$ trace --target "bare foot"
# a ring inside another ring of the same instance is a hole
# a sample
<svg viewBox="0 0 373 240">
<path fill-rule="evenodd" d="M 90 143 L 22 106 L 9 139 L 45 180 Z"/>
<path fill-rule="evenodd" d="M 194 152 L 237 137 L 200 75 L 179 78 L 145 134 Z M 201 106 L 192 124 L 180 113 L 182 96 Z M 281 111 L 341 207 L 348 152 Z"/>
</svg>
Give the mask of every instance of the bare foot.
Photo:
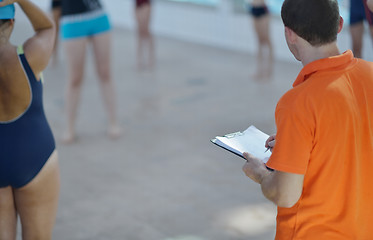
<svg viewBox="0 0 373 240">
<path fill-rule="evenodd" d="M 71 144 L 75 142 L 76 140 L 75 133 L 71 132 L 65 132 L 61 140 L 63 144 Z"/>
<path fill-rule="evenodd" d="M 252 79 L 259 82 L 266 81 L 270 80 L 272 76 L 272 72 L 268 70 L 268 71 L 257 72 L 257 73 L 251 75 L 251 79 Z"/>
<path fill-rule="evenodd" d="M 263 79 L 264 78 L 264 74 L 261 72 L 260 73 L 258 72 L 253 74 L 250 76 L 250 77 L 256 81 L 259 81 Z"/>
<path fill-rule="evenodd" d="M 116 126 L 110 126 L 108 129 L 108 135 L 111 139 L 115 140 L 119 138 L 122 134 L 122 130 L 119 126 L 115 125 Z"/>
</svg>

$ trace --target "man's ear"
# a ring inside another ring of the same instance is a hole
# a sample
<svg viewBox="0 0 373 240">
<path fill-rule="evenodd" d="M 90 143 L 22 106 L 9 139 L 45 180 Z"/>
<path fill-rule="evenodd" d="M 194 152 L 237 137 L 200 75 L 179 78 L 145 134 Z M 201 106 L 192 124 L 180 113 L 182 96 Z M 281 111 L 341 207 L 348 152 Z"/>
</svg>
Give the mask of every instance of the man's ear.
<svg viewBox="0 0 373 240">
<path fill-rule="evenodd" d="M 339 26 L 338 33 L 340 33 L 341 32 L 343 27 L 344 20 L 340 15 Z"/>
<path fill-rule="evenodd" d="M 285 26 L 285 34 L 286 38 L 289 43 L 294 44 L 297 40 L 297 35 L 294 31 L 289 28 Z"/>
</svg>

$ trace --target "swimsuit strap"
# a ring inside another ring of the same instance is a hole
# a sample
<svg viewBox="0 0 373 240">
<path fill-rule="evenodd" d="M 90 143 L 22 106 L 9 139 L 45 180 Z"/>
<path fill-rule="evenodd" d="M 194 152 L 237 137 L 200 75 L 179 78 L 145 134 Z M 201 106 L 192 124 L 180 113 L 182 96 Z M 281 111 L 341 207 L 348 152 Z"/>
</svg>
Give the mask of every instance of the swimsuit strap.
<svg viewBox="0 0 373 240">
<path fill-rule="evenodd" d="M 19 56 L 21 60 L 22 65 L 25 71 L 26 71 L 27 77 L 29 77 L 34 76 L 33 78 L 36 82 L 36 78 L 30 66 L 28 62 L 24 56 L 24 52 L 23 45 L 19 45 L 17 48 L 17 53 Z M 41 71 L 40 75 L 40 79 L 43 84 L 44 82 L 43 71 L 42 73 Z M 31 79 L 28 80 L 31 81 Z M 22 56 L 24 57 L 21 57 Z"/>
<path fill-rule="evenodd" d="M 19 45 L 17 48 L 17 54 L 19 55 L 24 54 L 24 52 L 23 45 Z"/>
<path fill-rule="evenodd" d="M 17 48 L 17 52 L 24 71 L 27 79 L 28 80 L 31 91 L 31 102 L 29 108 L 34 108 L 34 107 L 42 109 L 42 90 L 43 86 L 42 85 L 42 81 L 38 81 L 35 76 L 35 75 L 28 62 L 25 55 L 24 51 L 23 46 L 18 46 Z M 40 74 L 41 80 L 42 78 L 42 74 Z M 25 110 L 28 111 L 29 109 Z"/>
</svg>

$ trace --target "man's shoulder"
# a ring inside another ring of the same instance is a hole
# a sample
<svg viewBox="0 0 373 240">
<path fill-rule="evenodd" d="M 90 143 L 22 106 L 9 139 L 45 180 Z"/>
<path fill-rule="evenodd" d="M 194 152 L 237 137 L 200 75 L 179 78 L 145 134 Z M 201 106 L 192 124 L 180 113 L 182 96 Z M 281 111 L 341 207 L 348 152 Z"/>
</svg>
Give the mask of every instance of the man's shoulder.
<svg viewBox="0 0 373 240">
<path fill-rule="evenodd" d="M 373 62 L 362 59 L 357 58 L 359 59 L 357 59 L 357 63 L 359 66 L 363 66 L 371 69 L 373 68 Z"/>
<path fill-rule="evenodd" d="M 292 111 L 294 111 L 299 108 L 302 108 L 301 104 L 302 105 L 306 102 L 310 92 L 307 92 L 307 89 L 304 84 L 303 86 L 299 86 L 290 89 L 285 93 L 282 96 L 279 100 L 277 104 L 277 110 L 284 109 L 292 109 Z"/>
<path fill-rule="evenodd" d="M 327 91 L 329 83 L 338 77 L 338 75 L 329 74 L 322 76 L 318 73 L 314 73 L 308 77 L 305 81 L 298 85 L 290 89 L 282 96 L 278 102 L 278 107 L 284 107 L 294 109 L 294 110 L 298 108 L 303 109 L 308 106 L 322 104 L 322 99 L 324 99 L 326 91 Z M 327 81 L 324 80 L 327 79 Z"/>
<path fill-rule="evenodd" d="M 293 102 L 301 98 L 303 98 L 310 95 L 313 90 L 313 89 L 317 89 L 318 81 L 318 77 L 316 76 L 311 75 L 305 81 L 300 84 L 297 85 L 290 89 L 283 95 L 281 99 L 284 100 L 288 101 Z"/>
<path fill-rule="evenodd" d="M 363 59 L 356 59 L 356 63 L 354 67 L 350 69 L 349 75 L 350 77 L 360 81 L 365 80 L 369 80 L 367 81 L 363 81 L 373 84 L 373 62 L 368 61 Z"/>
</svg>

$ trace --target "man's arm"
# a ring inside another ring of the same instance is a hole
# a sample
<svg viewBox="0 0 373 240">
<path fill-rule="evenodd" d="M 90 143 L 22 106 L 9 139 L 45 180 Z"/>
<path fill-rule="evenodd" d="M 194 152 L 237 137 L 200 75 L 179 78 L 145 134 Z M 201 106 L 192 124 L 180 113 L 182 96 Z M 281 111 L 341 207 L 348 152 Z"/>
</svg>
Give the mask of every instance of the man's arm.
<svg viewBox="0 0 373 240">
<path fill-rule="evenodd" d="M 263 193 L 266 198 L 273 202 L 278 206 L 288 208 L 294 206 L 299 199 L 302 193 L 303 185 L 304 175 L 289 173 L 278 171 L 269 171 L 261 160 L 247 153 L 244 153 L 244 157 L 245 157 L 247 161 L 243 167 L 243 170 L 247 176 L 251 178 L 254 181 L 260 184 Z"/>
</svg>

